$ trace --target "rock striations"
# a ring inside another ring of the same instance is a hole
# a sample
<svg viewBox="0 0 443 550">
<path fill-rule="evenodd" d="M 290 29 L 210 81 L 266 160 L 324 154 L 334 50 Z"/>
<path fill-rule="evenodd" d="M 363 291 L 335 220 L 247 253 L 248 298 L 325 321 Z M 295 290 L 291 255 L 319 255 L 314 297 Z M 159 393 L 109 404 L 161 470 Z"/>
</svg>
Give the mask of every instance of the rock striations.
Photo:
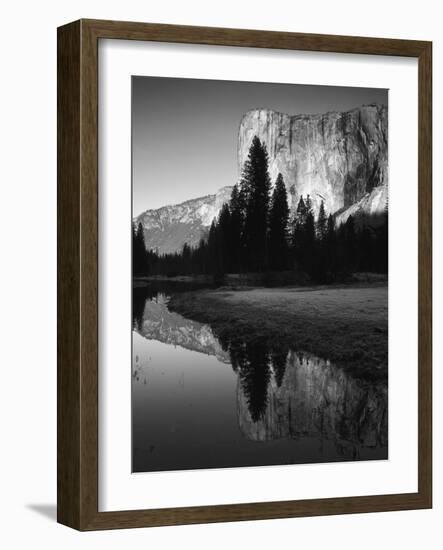
<svg viewBox="0 0 443 550">
<path fill-rule="evenodd" d="M 279 171 L 283 175 L 289 196 L 292 212 L 296 207 L 300 196 L 310 195 L 316 211 L 323 199 L 328 213 L 342 212 L 340 222 L 346 218 L 345 211 L 360 201 L 366 201 L 360 207 L 366 211 L 384 209 L 387 199 L 388 171 L 388 111 L 386 106 L 372 104 L 344 112 L 332 112 L 324 114 L 292 116 L 266 109 L 255 109 L 245 114 L 240 123 L 238 145 L 238 161 L 240 170 L 246 160 L 252 139 L 256 135 L 267 146 L 271 179 L 274 183 Z"/>
<path fill-rule="evenodd" d="M 283 175 L 288 193 L 291 212 L 295 211 L 300 196 L 310 195 L 316 213 L 323 199 L 326 211 L 335 215 L 337 223 L 343 223 L 351 215 L 379 214 L 387 208 L 388 194 L 388 111 L 387 106 L 372 104 L 359 107 L 346 112 L 332 112 L 321 114 L 292 116 L 267 109 L 254 109 L 245 114 L 240 123 L 238 139 L 238 153 L 239 175 L 247 158 L 250 145 L 255 134 L 266 145 L 269 157 L 270 176 L 273 184 L 279 172 Z M 212 221 L 217 215 L 223 203 L 229 200 L 232 187 L 227 185 L 214 194 L 190 200 L 183 203 L 146 211 L 133 220 L 137 224 L 141 222 L 144 228 L 147 247 L 163 253 L 175 252 L 181 249 L 185 242 L 194 247 L 205 236 Z"/>
<path fill-rule="evenodd" d="M 333 441 L 338 445 L 362 445 L 366 447 L 387 447 L 388 429 L 388 408 L 387 387 L 383 383 L 369 385 L 362 381 L 351 377 L 328 361 L 309 355 L 290 352 L 288 356 L 285 373 L 280 387 L 272 377 L 267 394 L 267 406 L 262 418 L 255 422 L 251 417 L 247 400 L 240 382 L 238 386 L 237 401 L 239 427 L 244 436 L 254 441 L 265 441 L 290 438 L 310 437 Z"/>
</svg>

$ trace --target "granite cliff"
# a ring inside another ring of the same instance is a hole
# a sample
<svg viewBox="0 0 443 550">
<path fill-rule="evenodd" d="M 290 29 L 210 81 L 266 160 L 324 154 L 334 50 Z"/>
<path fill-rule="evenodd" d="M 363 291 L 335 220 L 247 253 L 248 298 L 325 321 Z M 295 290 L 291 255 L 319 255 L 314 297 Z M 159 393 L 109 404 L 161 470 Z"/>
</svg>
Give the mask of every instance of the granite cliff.
<svg viewBox="0 0 443 550">
<path fill-rule="evenodd" d="M 287 189 L 291 211 L 295 212 L 300 196 L 310 195 L 316 213 L 323 199 L 327 213 L 333 213 L 338 224 L 345 222 L 349 215 L 355 216 L 379 214 L 387 208 L 388 194 L 388 108 L 382 105 L 372 104 L 342 112 L 308 115 L 290 115 L 267 109 L 254 109 L 245 114 L 240 123 L 238 138 L 239 178 L 253 138 L 256 134 L 266 146 L 269 157 L 269 168 L 272 184 L 280 171 L 283 176 Z M 229 202 L 232 186 L 225 186 L 214 194 L 189 200 L 182 203 L 145 211 L 134 219 L 135 224 L 142 223 L 144 229 L 147 248 L 157 250 L 162 253 L 178 252 L 186 242 L 191 246 L 196 246 L 201 238 L 206 236 L 211 222 L 218 214 L 224 202 Z"/>
<path fill-rule="evenodd" d="M 283 175 L 289 196 L 291 211 L 295 210 L 300 196 L 310 195 L 315 209 L 324 201 L 327 212 L 332 213 L 341 212 L 340 222 L 347 218 L 346 210 L 360 201 L 365 200 L 361 207 L 364 211 L 379 211 L 385 208 L 387 200 L 388 174 L 388 108 L 382 105 L 373 104 L 359 107 L 346 112 L 333 112 L 311 115 L 290 115 L 267 109 L 254 109 L 245 114 L 240 123 L 238 143 L 239 171 L 246 160 L 251 142 L 255 134 L 267 146 L 270 175 L 273 183 L 280 171 Z"/>
</svg>

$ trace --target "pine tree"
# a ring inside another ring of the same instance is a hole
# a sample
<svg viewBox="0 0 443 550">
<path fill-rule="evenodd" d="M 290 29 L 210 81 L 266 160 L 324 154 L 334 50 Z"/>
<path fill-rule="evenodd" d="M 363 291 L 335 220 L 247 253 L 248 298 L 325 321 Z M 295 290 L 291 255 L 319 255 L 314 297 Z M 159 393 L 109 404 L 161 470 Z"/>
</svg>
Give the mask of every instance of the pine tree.
<svg viewBox="0 0 443 550">
<path fill-rule="evenodd" d="M 337 269 L 337 243 L 336 234 L 335 221 L 331 213 L 327 220 L 327 225 L 325 241 L 326 265 L 326 274 L 329 279 L 334 279 L 336 275 Z"/>
<path fill-rule="evenodd" d="M 268 171 L 268 158 L 266 147 L 262 144 L 257 136 L 255 136 L 250 147 L 247 160 L 244 165 L 242 183 L 242 193 L 246 201 L 246 210 L 244 230 L 244 239 L 247 262 L 248 269 L 254 271 L 263 271 L 267 265 L 267 229 L 269 202 L 270 182 Z"/>
<path fill-rule="evenodd" d="M 316 265 L 316 228 L 314 216 L 312 208 L 312 202 L 308 194 L 305 201 L 301 195 L 298 205 L 293 224 L 292 242 L 293 246 L 294 258 L 298 269 L 313 276 Z"/>
<path fill-rule="evenodd" d="M 231 266 L 233 272 L 241 271 L 242 248 L 243 236 L 243 230 L 245 209 L 238 185 L 235 185 L 231 194 L 230 205 L 229 203 L 231 218 L 230 238 Z"/>
<path fill-rule="evenodd" d="M 354 218 L 351 214 L 344 225 L 344 235 L 345 257 L 345 266 L 346 270 L 352 272 L 356 267 L 355 263 L 356 259 L 356 238 Z"/>
<path fill-rule="evenodd" d="M 305 203 L 302 196 L 300 196 L 295 215 L 292 224 L 292 234 L 291 236 L 292 246 L 297 260 L 298 253 L 301 247 L 303 236 L 303 230 L 306 218 L 306 208 Z"/>
<path fill-rule="evenodd" d="M 133 276 L 137 274 L 138 270 L 138 265 L 137 258 L 138 260 L 137 249 L 137 234 L 135 224 L 132 224 L 132 266 Z"/>
<path fill-rule="evenodd" d="M 132 234 L 133 244 L 133 275 L 142 275 L 148 273 L 148 259 L 145 242 L 144 235 L 143 227 L 140 222 L 136 230 L 134 224 L 133 226 Z"/>
<path fill-rule="evenodd" d="M 327 231 L 327 219 L 324 205 L 324 201 L 322 200 L 320 205 L 319 212 L 316 225 L 316 230 L 317 238 L 321 240 L 322 241 L 325 239 Z"/>
<path fill-rule="evenodd" d="M 388 215 L 386 211 L 383 215 L 381 227 L 377 228 L 376 234 L 375 245 L 376 252 L 375 257 L 375 269 L 382 273 L 388 273 L 388 249 L 389 245 L 388 230 Z"/>
<path fill-rule="evenodd" d="M 223 273 L 229 272 L 231 265 L 231 213 L 228 204 L 224 204 L 221 209 L 219 214 L 217 226 L 218 236 L 218 245 L 220 248 L 219 255 L 220 253 L 220 272 Z"/>
<path fill-rule="evenodd" d="M 365 224 L 357 234 L 357 270 L 365 272 L 374 270 L 374 260 L 373 245 L 374 239 L 371 231 L 367 225 Z"/>
<path fill-rule="evenodd" d="M 191 260 L 192 252 L 191 248 L 189 244 L 185 243 L 182 248 L 181 257 L 180 262 L 181 266 L 179 271 L 183 274 L 188 274 L 192 273 L 192 269 Z"/>
<path fill-rule="evenodd" d="M 289 209 L 286 189 L 282 175 L 279 173 L 277 178 L 272 196 L 270 213 L 269 218 L 269 267 L 274 270 L 283 270 L 287 268 L 288 264 L 288 250 L 287 233 L 289 214 Z"/>
<path fill-rule="evenodd" d="M 335 222 L 333 217 L 331 213 L 328 217 L 327 222 L 326 238 L 329 243 L 331 240 L 335 235 Z"/>
<path fill-rule="evenodd" d="M 219 233 L 216 221 L 214 220 L 210 227 L 208 238 L 208 244 L 207 248 L 208 252 L 208 264 L 209 272 L 215 276 L 220 276 L 223 271 L 221 251 Z"/>
<path fill-rule="evenodd" d="M 317 256 L 316 243 L 315 222 L 314 215 L 312 209 L 309 209 L 306 216 L 306 220 L 304 228 L 304 241 L 303 245 L 304 247 L 303 254 L 304 266 L 307 273 L 312 277 L 315 273 L 315 269 L 317 265 L 317 261 L 316 260 Z"/>
<path fill-rule="evenodd" d="M 302 196 L 301 195 L 297 206 L 296 215 L 296 221 L 300 227 L 304 225 L 306 220 L 307 210 L 306 205 Z"/>
</svg>

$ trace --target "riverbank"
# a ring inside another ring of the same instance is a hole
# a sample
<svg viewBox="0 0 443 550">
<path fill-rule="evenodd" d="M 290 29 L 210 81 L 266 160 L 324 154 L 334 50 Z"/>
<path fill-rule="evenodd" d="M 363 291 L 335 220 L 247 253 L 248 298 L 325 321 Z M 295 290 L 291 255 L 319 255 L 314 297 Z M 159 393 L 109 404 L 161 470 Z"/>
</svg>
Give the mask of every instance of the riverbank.
<svg viewBox="0 0 443 550">
<path fill-rule="evenodd" d="M 227 273 L 219 276 L 209 275 L 177 275 L 173 276 L 163 275 L 154 275 L 138 276 L 134 277 L 133 281 L 134 286 L 145 286 L 152 283 L 180 283 L 205 284 L 209 286 L 230 286 L 238 286 L 242 287 L 249 286 L 283 286 L 301 284 L 305 282 L 306 278 L 302 278 L 293 271 L 284 271 L 282 272 L 276 272 L 256 273 L 252 272 L 244 273 Z"/>
<path fill-rule="evenodd" d="M 190 319 L 210 324 L 217 336 L 229 346 L 235 344 L 255 344 L 265 343 L 275 348 L 288 346 L 329 360 L 358 377 L 374 380 L 387 379 L 388 349 L 388 289 L 385 283 L 308 287 L 292 287 L 237 289 L 227 288 L 199 290 L 173 295 L 168 307 Z"/>
<path fill-rule="evenodd" d="M 133 287 L 140 287 L 155 283 L 189 283 L 201 285 L 216 286 L 246 287 L 249 286 L 281 287 L 292 286 L 309 286 L 309 281 L 306 276 L 299 274 L 294 271 L 281 271 L 283 272 L 247 273 L 228 273 L 218 277 L 211 275 L 177 275 L 173 276 L 163 275 L 144 275 L 134 276 L 133 281 Z M 387 284 L 387 274 L 366 273 L 354 273 L 347 276 L 346 280 L 341 283 L 349 285 L 353 283 L 383 283 Z"/>
</svg>

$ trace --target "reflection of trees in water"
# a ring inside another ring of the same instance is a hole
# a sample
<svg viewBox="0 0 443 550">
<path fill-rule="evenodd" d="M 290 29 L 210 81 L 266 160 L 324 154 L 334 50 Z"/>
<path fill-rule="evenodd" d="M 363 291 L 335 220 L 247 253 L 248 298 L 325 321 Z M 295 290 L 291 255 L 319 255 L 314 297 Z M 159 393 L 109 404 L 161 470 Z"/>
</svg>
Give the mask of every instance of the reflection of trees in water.
<svg viewBox="0 0 443 550">
<path fill-rule="evenodd" d="M 285 373 L 287 363 L 287 359 L 289 351 L 289 346 L 283 344 L 271 350 L 271 358 L 275 379 L 278 387 L 280 387 Z"/>
<path fill-rule="evenodd" d="M 137 286 L 133 285 L 132 292 L 132 322 L 133 330 L 136 330 L 140 332 L 143 325 L 146 303 L 147 300 L 151 300 L 156 301 L 161 300 L 166 301 L 168 296 L 166 292 L 170 287 L 166 284 L 161 285 L 155 284 L 148 284 L 150 285 Z"/>
<path fill-rule="evenodd" d="M 247 402 L 251 418 L 255 422 L 264 417 L 268 403 L 268 387 L 273 373 L 276 383 L 280 387 L 285 371 L 288 352 L 288 346 L 282 346 L 274 347 L 263 341 L 257 341 L 250 343 L 244 343 L 237 341 L 232 341 L 228 347 L 226 341 L 222 344 L 229 348 L 231 363 L 233 368 L 238 374 L 242 389 Z"/>
<path fill-rule="evenodd" d="M 261 411 L 261 417 L 252 411 L 241 384 L 238 389 L 238 415 L 240 429 L 247 438 L 257 441 L 265 441 L 286 438 L 298 438 L 313 437 L 323 441 L 329 440 L 334 442 L 335 448 L 339 456 L 350 456 L 351 450 L 355 455 L 352 459 L 356 459 L 358 450 L 364 448 L 382 449 L 387 447 L 388 430 L 387 386 L 382 382 L 374 384 L 361 379 L 352 377 L 328 361 L 307 354 L 290 351 L 287 357 L 285 372 L 279 374 L 278 365 L 281 359 L 280 353 L 276 363 L 270 352 L 270 363 L 275 377 L 269 381 L 266 409 Z M 280 387 L 277 381 L 281 375 Z"/>
<path fill-rule="evenodd" d="M 228 352 L 233 370 L 238 374 L 240 382 L 252 420 L 256 422 L 262 418 L 266 411 L 268 402 L 268 387 L 273 375 L 276 383 L 280 388 L 286 368 L 289 347 L 280 342 L 277 346 L 263 339 L 246 342 L 241 338 L 232 339 L 225 335 L 221 336 L 214 333 L 214 337 L 218 339 L 223 351 Z M 157 300 L 161 298 L 166 298 L 163 288 L 158 288 L 154 285 L 138 287 L 133 286 L 133 298 L 132 317 L 133 329 L 140 332 L 143 326 L 146 304 L 146 300 Z"/>
<path fill-rule="evenodd" d="M 145 304 L 148 297 L 146 290 L 143 286 L 142 288 L 133 287 L 132 291 L 133 295 L 132 306 L 132 321 L 133 329 L 140 331 L 143 323 L 144 317 Z"/>
<path fill-rule="evenodd" d="M 273 376 L 277 387 L 281 386 L 287 365 L 287 361 L 289 350 L 289 345 L 281 341 L 275 342 L 265 338 L 257 338 L 250 334 L 245 339 L 241 335 L 217 334 L 212 330 L 213 337 L 218 341 L 223 351 L 228 354 L 233 369 L 237 374 L 247 404 L 251 419 L 254 423 L 260 421 L 266 412 L 268 404 L 269 385 Z M 144 286 L 133 286 L 133 298 L 132 317 L 133 329 L 141 333 L 147 313 L 146 304 L 147 300 L 167 302 L 167 296 L 169 292 L 180 291 L 179 286 L 170 287 L 164 284 L 159 285 L 151 284 Z"/>
<path fill-rule="evenodd" d="M 239 375 L 242 386 L 248 405 L 252 420 L 257 421 L 263 416 L 267 408 L 268 394 L 268 386 L 271 375 L 269 361 L 269 355 L 267 347 L 261 344 L 246 344 L 242 363 L 239 370 Z"/>
<path fill-rule="evenodd" d="M 322 443 L 328 440 L 333 441 L 338 456 L 346 456 L 356 460 L 362 448 L 387 448 L 387 427 L 388 417 L 386 384 L 369 382 L 355 377 L 326 360 L 307 354 L 293 351 L 293 342 L 286 339 L 284 334 L 277 338 L 255 332 L 247 326 L 231 330 L 225 329 L 218 333 L 208 325 L 194 323 L 179 315 L 167 311 L 169 289 L 150 287 L 133 288 L 133 328 L 143 336 L 189 349 L 223 357 L 222 362 L 230 362 L 238 379 L 237 400 L 239 427 L 244 436 L 255 441 L 311 437 L 318 438 Z M 160 340 L 159 333 L 148 330 L 150 322 L 154 325 L 159 324 L 168 337 Z M 134 380 L 146 383 L 140 376 L 138 357 L 134 356 Z M 149 301 L 158 303 L 155 307 Z"/>
<path fill-rule="evenodd" d="M 353 442 L 357 445 L 384 447 L 387 443 L 387 394 L 385 385 L 372 383 L 355 378 L 327 361 L 311 355 L 293 351 L 293 343 L 284 337 L 274 338 L 253 332 L 246 325 L 240 330 L 223 330 L 218 333 L 208 325 L 194 324 L 178 314 L 167 314 L 168 288 L 150 286 L 133 289 L 133 328 L 146 337 L 217 356 L 223 356 L 223 361 L 229 360 L 238 379 L 238 393 L 237 402 L 241 430 L 249 439 L 262 440 L 295 437 L 308 433 L 323 440 L 332 439 L 340 446 L 340 441 Z M 162 331 L 147 331 L 150 320 L 152 325 L 160 324 Z M 157 302 L 160 307 L 155 307 L 147 301 Z M 164 331 L 166 338 L 160 339 Z"/>
</svg>

